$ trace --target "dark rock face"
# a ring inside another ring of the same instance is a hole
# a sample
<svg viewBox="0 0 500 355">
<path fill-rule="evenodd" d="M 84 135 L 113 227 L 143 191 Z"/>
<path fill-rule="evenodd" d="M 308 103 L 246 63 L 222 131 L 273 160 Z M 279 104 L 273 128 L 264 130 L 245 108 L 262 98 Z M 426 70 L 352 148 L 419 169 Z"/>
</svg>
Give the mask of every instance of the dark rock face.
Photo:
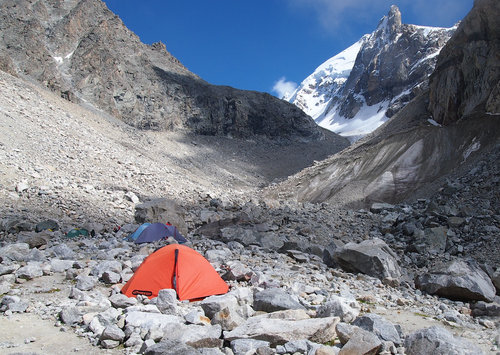
<svg viewBox="0 0 500 355">
<path fill-rule="evenodd" d="M 353 68 L 342 90 L 342 97 L 334 103 L 338 103 L 338 110 L 343 117 L 353 118 L 359 110 L 365 103 L 370 106 L 389 100 L 391 101 L 386 114 L 390 118 L 427 87 L 427 80 L 434 68 L 436 60 L 436 55 L 449 39 L 455 29 L 428 28 L 401 23 L 401 14 L 397 6 L 393 5 L 387 15 L 382 18 L 376 30 L 369 36 L 360 49 Z"/>
<path fill-rule="evenodd" d="M 476 0 L 474 7 L 461 23 L 453 37 L 440 53 L 435 71 L 430 80 L 430 99 L 429 108 L 435 120 L 442 124 L 449 124 L 458 120 L 463 116 L 478 112 L 486 112 L 492 114 L 500 114 L 500 59 L 498 55 L 500 51 L 500 2 L 493 0 Z"/>
<path fill-rule="evenodd" d="M 186 69 L 177 59 L 167 52 L 164 44 L 156 43 L 150 46 L 144 44 L 99 0 L 75 0 L 60 2 L 49 1 L 7 0 L 0 3 L 0 67 L 12 74 L 38 81 L 70 101 L 90 104 L 105 111 L 131 125 L 142 129 L 169 130 L 187 129 L 200 134 L 245 137 L 256 135 L 314 140 L 323 139 L 323 134 L 313 121 L 295 106 L 263 93 L 244 91 L 226 87 L 210 85 Z"/>
<path fill-rule="evenodd" d="M 494 299 L 496 290 L 489 277 L 481 268 L 474 264 L 468 263 L 461 261 L 455 261 L 447 265 L 430 273 L 418 276 L 416 280 L 416 286 L 421 289 L 431 294 L 436 294 L 440 296 L 452 299 L 470 301 L 491 301 Z"/>
<path fill-rule="evenodd" d="M 335 251 L 334 256 L 335 261 L 345 270 L 349 272 L 360 272 L 380 279 L 389 278 L 398 279 L 401 275 L 401 271 L 396 258 L 396 255 L 385 242 L 379 239 L 373 239 L 364 241 L 358 244 L 354 243 L 349 243 Z"/>
</svg>

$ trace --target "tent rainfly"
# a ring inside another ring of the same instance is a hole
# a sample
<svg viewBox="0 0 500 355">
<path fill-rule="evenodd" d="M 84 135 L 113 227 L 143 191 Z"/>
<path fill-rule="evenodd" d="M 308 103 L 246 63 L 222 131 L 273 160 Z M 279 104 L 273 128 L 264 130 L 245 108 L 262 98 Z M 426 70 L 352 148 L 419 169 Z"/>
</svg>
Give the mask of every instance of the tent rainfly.
<svg viewBox="0 0 500 355">
<path fill-rule="evenodd" d="M 158 250 L 146 258 L 131 278 L 120 291 L 128 297 L 134 297 L 138 295 L 144 295 L 150 298 L 157 297 L 160 289 L 175 289 L 179 301 L 201 299 L 213 295 L 218 295 L 228 293 L 228 286 L 209 262 L 200 254 L 196 251 L 186 246 L 177 244 L 170 244 Z"/>
</svg>

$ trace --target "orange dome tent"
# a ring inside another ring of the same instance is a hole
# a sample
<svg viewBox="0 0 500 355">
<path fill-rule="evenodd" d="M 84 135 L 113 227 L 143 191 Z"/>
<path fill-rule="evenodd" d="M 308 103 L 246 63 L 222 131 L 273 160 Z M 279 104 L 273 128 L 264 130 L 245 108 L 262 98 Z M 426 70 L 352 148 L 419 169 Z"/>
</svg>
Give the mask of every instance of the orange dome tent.
<svg viewBox="0 0 500 355">
<path fill-rule="evenodd" d="M 228 286 L 219 275 L 209 262 L 200 254 L 196 251 L 184 245 L 172 244 L 164 247 L 158 250 L 146 258 L 131 278 L 120 291 L 128 297 L 134 297 L 140 294 L 148 296 L 150 298 L 157 297 L 160 289 L 174 289 L 180 301 L 185 300 L 192 300 L 199 299 L 213 295 L 224 294 L 228 292 Z"/>
</svg>

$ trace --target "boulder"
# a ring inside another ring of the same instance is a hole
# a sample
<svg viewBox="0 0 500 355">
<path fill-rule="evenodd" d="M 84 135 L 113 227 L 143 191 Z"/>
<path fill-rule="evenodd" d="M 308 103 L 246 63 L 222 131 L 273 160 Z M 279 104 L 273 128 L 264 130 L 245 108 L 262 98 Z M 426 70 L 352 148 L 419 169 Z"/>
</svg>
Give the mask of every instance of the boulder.
<svg viewBox="0 0 500 355">
<path fill-rule="evenodd" d="M 106 326 L 100 337 L 101 342 L 105 340 L 111 340 L 121 342 L 125 339 L 125 334 L 117 325 L 113 324 Z"/>
<path fill-rule="evenodd" d="M 358 316 L 361 308 L 357 301 L 353 299 L 351 300 L 337 296 L 331 296 L 327 301 L 318 308 L 317 313 L 317 317 L 339 317 L 342 322 L 346 322 L 350 323 Z"/>
<path fill-rule="evenodd" d="M 110 296 L 109 300 L 114 308 L 125 308 L 136 305 L 137 303 L 137 299 L 135 298 L 130 298 L 123 294 L 119 293 Z"/>
<path fill-rule="evenodd" d="M 113 272 L 119 274 L 122 270 L 122 265 L 119 261 L 113 260 L 106 260 L 100 262 L 91 269 L 91 275 L 101 278 L 104 272 Z"/>
<path fill-rule="evenodd" d="M 487 301 L 491 302 L 494 299 L 496 290 L 488 275 L 474 262 L 467 262 L 459 260 L 455 260 L 440 267 L 434 271 L 426 274 L 417 276 L 415 283 L 418 288 L 430 294 L 434 294 L 454 300 L 471 301 Z"/>
<path fill-rule="evenodd" d="M 448 229 L 445 227 L 436 227 L 432 228 L 428 228 L 424 230 L 423 238 L 415 242 L 423 244 L 425 251 L 437 253 L 442 253 L 445 251 L 447 239 L 447 235 Z"/>
<path fill-rule="evenodd" d="M 164 333 L 164 338 L 171 340 L 179 341 L 195 348 L 214 347 L 222 347 L 222 339 L 220 339 L 222 333 L 222 329 L 220 325 L 190 325 L 169 323 L 162 326 Z"/>
<path fill-rule="evenodd" d="M 283 289 L 277 288 L 269 288 L 254 294 L 254 300 L 253 307 L 255 311 L 273 312 L 282 310 L 293 309 L 304 309 L 304 306 L 300 304 L 297 298 L 293 297 L 287 293 Z"/>
<path fill-rule="evenodd" d="M 138 311 L 131 311 L 126 314 L 125 320 L 127 325 L 132 327 L 136 327 L 148 330 L 154 327 L 159 327 L 161 328 L 169 324 L 179 325 L 184 323 L 180 317 L 172 315 L 167 315 L 159 313 L 155 313 Z"/>
<path fill-rule="evenodd" d="M 83 321 L 82 314 L 80 311 L 77 307 L 67 307 L 63 309 L 62 309 L 59 315 L 62 322 L 69 325 L 74 325 L 79 323 Z"/>
<path fill-rule="evenodd" d="M 370 210 L 373 214 L 374 213 L 378 214 L 384 211 L 394 211 L 395 207 L 394 205 L 386 203 L 382 203 L 376 202 L 371 205 Z"/>
<path fill-rule="evenodd" d="M 295 320 L 272 318 L 265 315 L 252 317 L 240 326 L 229 332 L 224 332 L 224 339 L 230 342 L 237 339 L 250 339 L 261 340 L 269 342 L 271 346 L 282 345 L 290 341 L 306 339 L 319 343 L 325 343 L 331 341 L 335 336 L 335 326 L 339 321 L 339 317 L 333 317 Z"/>
<path fill-rule="evenodd" d="M 65 260 L 75 259 L 76 254 L 75 253 L 72 249 L 65 244 L 58 244 L 50 249 L 51 253 L 57 258 Z"/>
<path fill-rule="evenodd" d="M 37 223 L 35 227 L 35 232 L 41 232 L 45 230 L 48 230 L 55 231 L 59 229 L 59 225 L 57 221 L 49 219 L 44 221 Z"/>
<path fill-rule="evenodd" d="M 211 324 L 211 320 L 207 317 L 205 315 L 203 311 L 202 310 L 194 309 L 183 316 L 185 320 L 188 324 L 207 325 Z"/>
<path fill-rule="evenodd" d="M 25 260 L 25 256 L 29 253 L 29 245 L 26 243 L 16 243 L 14 244 L 10 244 L 0 248 L 0 254 L 2 259 L 4 260 L 19 261 L 23 261 Z"/>
<path fill-rule="evenodd" d="M 276 353 L 279 354 L 316 354 L 316 350 L 322 346 L 320 344 L 314 343 L 308 340 L 297 340 L 288 342 L 283 345 L 276 346 Z"/>
<path fill-rule="evenodd" d="M 53 260 L 50 260 L 51 271 L 54 272 L 63 272 L 72 268 L 74 264 L 74 260 L 72 260 L 71 260 L 51 259 Z"/>
<path fill-rule="evenodd" d="M 262 247 L 268 250 L 278 250 L 283 247 L 284 241 L 276 233 L 270 232 L 261 232 L 256 228 L 247 227 L 249 226 L 244 227 L 238 226 L 231 226 L 221 229 L 222 240 L 227 243 L 236 241 L 246 246 L 253 245 L 257 245 Z"/>
<path fill-rule="evenodd" d="M 480 301 L 471 305 L 472 312 L 472 316 L 477 317 L 485 316 L 486 317 L 500 317 L 500 304 L 495 302 L 491 303 L 485 303 L 484 301 Z"/>
<path fill-rule="evenodd" d="M 234 354 L 252 354 L 256 353 L 257 349 L 262 348 L 270 348 L 270 343 L 266 341 L 250 339 L 237 339 L 230 342 L 230 347 Z"/>
<path fill-rule="evenodd" d="M 114 284 L 119 283 L 121 279 L 121 275 L 118 273 L 111 271 L 107 271 L 103 272 L 101 277 L 100 280 L 101 281 L 106 284 Z"/>
<path fill-rule="evenodd" d="M 206 316 L 211 319 L 218 312 L 225 308 L 234 309 L 238 307 L 238 302 L 235 296 L 229 294 L 225 294 L 227 295 L 213 296 L 208 297 L 201 302 L 200 305 L 204 311 Z"/>
<path fill-rule="evenodd" d="M 253 273 L 251 269 L 250 269 L 240 262 L 237 261 L 235 262 L 226 263 L 228 268 L 226 273 L 222 275 L 223 280 L 230 281 L 234 280 L 235 281 L 246 281 L 250 280 Z"/>
<path fill-rule="evenodd" d="M 349 339 L 341 349 L 338 355 L 351 355 L 358 354 L 369 355 L 373 355 L 377 354 L 382 345 L 382 343 L 376 335 L 357 327 L 353 327 L 352 332 L 350 335 Z"/>
<path fill-rule="evenodd" d="M 80 290 L 83 291 L 88 291 L 93 289 L 97 283 L 97 278 L 95 277 L 83 275 L 80 275 L 76 277 L 76 283 L 75 287 Z"/>
<path fill-rule="evenodd" d="M 16 270 L 15 275 L 16 273 L 16 277 L 23 279 L 30 280 L 37 277 L 41 277 L 43 274 L 41 267 L 41 264 L 36 262 L 31 262 L 26 265 Z"/>
<path fill-rule="evenodd" d="M 152 345 L 147 347 L 141 352 L 145 355 L 162 355 L 166 354 L 187 355 L 197 355 L 202 353 L 194 348 L 180 341 L 165 339 L 155 345 L 153 340 Z"/>
<path fill-rule="evenodd" d="M 244 323 L 245 319 L 235 310 L 227 308 L 225 308 L 215 314 L 212 320 L 211 324 L 217 324 L 221 326 L 223 330 L 229 330 L 229 331 L 234 329 L 243 323 Z"/>
<path fill-rule="evenodd" d="M 156 300 L 156 305 L 162 314 L 170 314 L 174 315 L 177 314 L 177 309 L 178 305 L 177 294 L 175 290 L 171 289 L 161 289 L 158 293 Z"/>
<path fill-rule="evenodd" d="M 173 200 L 164 198 L 158 198 L 135 206 L 135 219 L 137 223 L 141 224 L 146 222 L 155 223 L 155 222 L 164 223 L 168 222 L 177 227 L 181 234 L 187 235 L 188 231 L 184 217 L 185 213 L 184 209 Z"/>
<path fill-rule="evenodd" d="M 397 256 L 385 242 L 380 239 L 377 238 L 364 241 L 358 244 L 351 242 L 336 250 L 334 254 L 334 258 L 335 262 L 348 272 L 361 273 L 376 277 L 382 280 L 388 278 L 399 279 L 401 276 L 401 271 L 397 261 Z"/>
<path fill-rule="evenodd" d="M 352 324 L 353 325 L 372 333 L 377 336 L 380 340 L 385 341 L 389 341 L 397 345 L 402 343 L 401 335 L 397 328 L 391 323 L 380 316 L 375 314 L 366 314 L 356 318 Z"/>
<path fill-rule="evenodd" d="M 406 355 L 419 355 L 424 354 L 443 355 L 454 354 L 458 355 L 481 354 L 483 353 L 478 347 L 462 339 L 456 338 L 444 328 L 436 326 L 419 330 L 408 335 L 405 340 Z"/>
<path fill-rule="evenodd" d="M 324 263 L 329 267 L 335 267 L 336 265 L 334 257 L 335 251 L 345 245 L 344 244 L 343 242 L 335 239 L 324 248 L 322 258 Z"/>
</svg>

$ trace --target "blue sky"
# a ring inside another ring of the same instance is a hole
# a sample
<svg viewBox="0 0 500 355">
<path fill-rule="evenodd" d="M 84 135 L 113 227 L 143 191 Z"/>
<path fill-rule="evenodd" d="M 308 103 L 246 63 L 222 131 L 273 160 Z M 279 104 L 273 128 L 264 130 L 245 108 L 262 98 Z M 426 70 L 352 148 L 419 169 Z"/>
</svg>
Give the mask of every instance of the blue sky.
<svg viewBox="0 0 500 355">
<path fill-rule="evenodd" d="M 108 7 L 122 19 L 126 26 L 138 35 L 143 42 L 149 44 L 159 41 L 165 43 L 169 52 L 177 58 L 190 70 L 212 84 L 232 86 L 241 89 L 261 91 L 277 95 L 278 82 L 284 85 L 298 84 L 323 62 L 357 41 L 363 34 L 372 32 L 382 17 L 387 14 L 392 3 L 400 7 L 403 23 L 431 26 L 450 27 L 463 18 L 472 8 L 473 0 L 261 0 L 147 0 L 143 1 L 121 0 L 104 0 Z"/>
</svg>

